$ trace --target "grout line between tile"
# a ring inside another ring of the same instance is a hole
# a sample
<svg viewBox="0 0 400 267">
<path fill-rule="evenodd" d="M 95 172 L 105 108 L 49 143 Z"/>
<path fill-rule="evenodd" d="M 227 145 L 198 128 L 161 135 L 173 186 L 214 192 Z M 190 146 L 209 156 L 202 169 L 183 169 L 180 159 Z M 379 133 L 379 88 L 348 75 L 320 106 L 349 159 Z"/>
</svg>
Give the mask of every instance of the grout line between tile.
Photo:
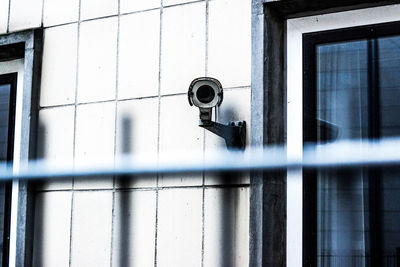
<svg viewBox="0 0 400 267">
<path fill-rule="evenodd" d="M 111 99 L 109 100 L 104 100 L 89 102 L 76 103 L 62 104 L 57 105 L 45 106 L 40 107 L 40 110 L 47 109 L 62 107 L 77 106 L 95 104 L 105 103 L 114 102 L 115 100 L 116 99 Z M 188 94 L 184 93 L 175 93 L 173 94 L 158 95 L 152 96 L 136 97 L 130 98 L 118 99 L 117 102 L 122 102 L 134 100 L 151 99 L 167 97 L 180 96 L 185 96 Z M 251 87 L 250 84 L 249 86 L 241 86 L 224 88 L 224 91 L 248 90 L 252 88 Z"/>
<path fill-rule="evenodd" d="M 156 10 L 161 8 L 153 8 L 149 9 L 146 9 L 129 12 L 121 13 L 120 16 L 124 16 L 134 14 L 147 12 Z M 114 14 L 116 15 L 99 16 L 101 17 L 92 18 L 90 19 L 80 20 L 80 22 L 86 22 L 96 20 L 104 19 L 118 16 L 118 14 Z M 204 2 L 206 0 L 197 0 L 199 1 L 195 1 L 178 4 L 167 6 L 164 8 L 169 8 L 173 7 L 189 5 L 191 4 Z M 72 22 L 68 22 L 51 25 L 42 28 L 44 28 L 44 29 L 73 24 L 79 22 L 77 21 L 70 21 Z M 208 0 L 208 2 L 214 1 L 218 1 L 216 0 Z M 10 2 L 12 1 L 10 0 L 9 0 Z"/>
<path fill-rule="evenodd" d="M 202 212 L 201 210 L 202 216 L 202 223 L 201 221 L 202 226 L 201 249 L 201 266 L 204 267 L 204 257 L 205 235 L 205 172 L 202 172 Z M 208 0 L 206 0 L 205 3 L 205 77 L 207 77 L 208 71 L 208 25 L 209 27 L 208 20 L 208 12 L 209 4 Z M 205 159 L 206 147 L 206 131 L 207 130 L 203 129 L 203 160 Z"/>
<path fill-rule="evenodd" d="M 245 184 L 220 184 L 212 185 L 180 186 L 176 186 L 154 187 L 148 187 L 126 188 L 116 188 L 115 190 L 116 192 L 143 191 L 164 191 L 180 189 L 203 189 L 203 187 L 206 189 L 221 189 L 228 188 L 226 189 L 239 188 L 246 188 L 251 185 L 247 183 Z M 111 188 L 93 189 L 59 189 L 61 190 L 54 189 L 36 190 L 35 193 L 50 192 L 73 192 L 71 191 L 78 192 L 97 192 L 112 191 L 115 189 Z"/>
<path fill-rule="evenodd" d="M 43 29 L 44 23 L 44 8 L 45 0 L 42 0 L 42 4 L 41 19 L 41 26 Z"/>
<path fill-rule="evenodd" d="M 74 108 L 74 117 L 73 140 L 73 164 L 75 164 L 76 152 L 76 137 L 77 115 L 77 99 L 78 89 L 79 67 L 79 59 L 80 37 L 80 27 L 81 5 L 81 0 L 79 0 L 78 12 L 77 35 L 77 44 L 76 67 L 76 72 L 75 79 L 76 77 L 75 85 Z M 70 232 L 69 255 L 69 266 L 71 266 L 72 260 L 72 245 L 73 237 L 72 233 L 73 229 L 73 225 L 74 195 L 75 179 L 76 178 L 72 177 L 71 192 L 72 190 L 71 197 L 71 204 L 70 227 Z"/>
<path fill-rule="evenodd" d="M 11 10 L 11 0 L 9 0 L 8 11 L 7 26 L 6 32 L 9 33 L 10 20 Z"/>
<path fill-rule="evenodd" d="M 115 111 L 114 124 L 114 164 L 115 162 L 117 147 L 117 130 L 118 108 L 118 90 L 119 82 L 118 78 L 119 74 L 119 59 L 120 37 L 120 0 L 118 0 L 118 17 L 117 36 L 116 59 L 116 69 L 115 96 L 115 108 L 114 113 Z M 112 267 L 113 263 L 113 257 L 114 239 L 115 211 L 115 207 L 116 185 L 116 178 L 117 177 L 113 176 L 113 182 L 112 205 L 112 217 L 111 228 L 110 263 L 110 267 Z"/>
<path fill-rule="evenodd" d="M 162 52 L 162 42 L 163 20 L 163 0 L 160 0 L 160 11 L 159 44 L 159 59 L 158 85 L 158 96 L 157 94 L 158 102 L 157 127 L 157 158 L 160 152 L 160 134 L 161 102 L 161 74 Z M 159 211 L 158 213 L 159 203 L 159 179 L 161 175 L 157 174 L 156 179 L 156 201 L 155 206 L 156 204 L 155 217 L 155 225 L 154 248 L 154 266 L 157 267 L 158 244 L 158 219 Z"/>
</svg>

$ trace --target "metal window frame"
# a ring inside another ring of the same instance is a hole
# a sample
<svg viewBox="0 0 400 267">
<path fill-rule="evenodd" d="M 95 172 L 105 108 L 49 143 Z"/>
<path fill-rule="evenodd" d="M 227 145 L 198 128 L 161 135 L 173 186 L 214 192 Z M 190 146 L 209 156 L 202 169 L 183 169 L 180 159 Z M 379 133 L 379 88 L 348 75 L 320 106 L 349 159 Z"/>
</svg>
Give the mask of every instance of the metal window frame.
<svg viewBox="0 0 400 267">
<path fill-rule="evenodd" d="M 7 162 L 12 162 L 14 153 L 14 143 L 15 121 L 16 96 L 17 86 L 17 73 L 10 73 L 6 74 L 0 74 L 0 85 L 6 84 L 10 84 L 10 89 L 9 104 L 10 102 L 9 110 L 8 127 L 7 154 L 6 158 Z M 11 210 L 11 200 L 12 182 L 7 180 L 4 184 L 5 189 L 4 204 L 4 211 L 3 234 L 3 239 L 2 260 L 1 258 L 2 266 L 7 266 L 9 259 L 9 247 L 10 232 Z"/>
<path fill-rule="evenodd" d="M 385 1 L 363 0 L 340 0 L 336 1 L 298 0 L 252 0 L 252 79 L 251 106 L 251 135 L 250 143 L 254 146 L 261 146 L 269 144 L 284 144 L 288 142 L 286 121 L 287 115 L 286 74 L 286 60 L 287 56 L 286 45 L 286 29 L 287 19 L 343 11 L 394 4 L 399 2 L 394 0 Z M 286 247 L 293 241 L 287 237 L 287 205 L 286 194 L 302 194 L 295 188 L 287 187 L 287 178 L 285 174 L 266 175 L 261 172 L 253 172 L 251 175 L 250 190 L 250 255 L 249 266 L 284 266 L 289 263 L 287 252 L 291 249 Z M 290 264 L 297 259 L 293 258 Z"/>
<path fill-rule="evenodd" d="M 399 13 L 400 5 L 386 6 L 384 6 L 367 9 L 360 9 L 343 12 L 298 18 L 287 20 L 287 62 L 288 66 L 287 73 L 287 81 L 288 103 L 292 103 L 288 106 L 288 132 L 288 155 L 297 155 L 301 157 L 302 153 L 303 139 L 303 118 L 302 114 L 303 104 L 303 59 L 302 55 L 303 49 L 303 36 L 307 33 L 354 27 L 365 25 L 396 21 L 400 20 Z M 287 257 L 290 262 L 291 266 L 297 266 L 306 265 L 303 253 L 310 249 L 303 242 L 303 230 L 310 225 L 303 225 L 304 212 L 303 178 L 301 170 L 297 174 L 288 172 L 288 179 L 300 181 L 296 183 L 288 183 L 288 190 L 298 191 L 298 195 L 293 195 L 287 200 L 288 212 L 288 226 L 287 230 L 288 240 L 293 240 L 293 243 L 288 244 L 287 253 Z M 384 12 L 385 16 L 381 16 Z"/>
<path fill-rule="evenodd" d="M 42 51 L 42 30 L 28 30 L 0 36 L 0 61 L 8 61 L 20 58 L 24 58 L 23 86 L 21 94 L 23 99 L 16 99 L 22 106 L 21 113 L 21 129 L 19 133 L 18 144 L 20 148 L 18 158 L 19 164 L 23 164 L 36 157 L 36 140 L 37 118 L 39 98 L 39 91 Z M 29 191 L 29 183 L 26 181 L 14 180 L 12 186 L 11 219 L 16 218 L 11 223 L 11 229 L 9 266 L 29 266 L 31 263 L 32 229 L 33 223 L 32 219 L 33 209 L 33 197 Z"/>
<path fill-rule="evenodd" d="M 400 34 L 400 21 L 353 27 L 350 28 L 308 33 L 303 35 L 303 109 L 303 114 L 308 113 L 312 116 L 303 117 L 303 142 L 317 142 L 316 121 L 309 118 L 316 118 L 316 70 L 315 45 L 322 43 L 329 43 L 365 39 L 369 40 L 368 44 L 377 38 Z M 303 259 L 306 265 L 316 266 L 317 262 L 317 235 L 316 231 L 317 227 L 316 213 L 317 207 L 317 187 L 316 172 L 307 172 L 303 171 L 303 177 L 307 177 L 303 183 L 303 198 L 304 204 L 303 215 Z M 379 249 L 382 239 L 380 227 L 380 219 L 376 213 L 379 206 L 379 197 L 380 191 L 378 187 L 377 179 L 378 170 L 375 169 L 366 171 L 370 178 L 369 195 L 375 195 L 375 198 L 370 198 L 371 207 L 369 212 L 371 221 L 370 226 L 372 230 L 370 231 L 371 239 L 370 243 L 371 249 L 371 261 L 374 266 L 379 266 L 384 263 L 379 262 L 381 253 Z M 368 57 L 369 79 L 369 134 L 368 138 L 375 139 L 380 137 L 377 131 L 379 128 L 379 96 L 377 80 L 374 78 L 377 71 L 371 60 L 370 53 Z M 369 46 L 368 52 L 372 53 Z"/>
</svg>

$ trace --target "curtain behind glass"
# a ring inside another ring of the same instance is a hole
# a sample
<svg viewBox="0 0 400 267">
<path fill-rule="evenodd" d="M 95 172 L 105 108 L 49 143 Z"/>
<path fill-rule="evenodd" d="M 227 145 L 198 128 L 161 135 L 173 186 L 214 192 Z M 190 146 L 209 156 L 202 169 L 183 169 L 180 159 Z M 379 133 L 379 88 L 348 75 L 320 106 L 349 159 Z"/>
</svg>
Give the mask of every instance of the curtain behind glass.
<svg viewBox="0 0 400 267">
<path fill-rule="evenodd" d="M 368 102 L 367 95 L 368 90 L 367 81 L 368 70 L 367 65 L 367 41 L 362 41 L 323 45 L 317 46 L 317 116 L 318 120 L 328 124 L 332 128 L 337 130 L 336 141 L 352 139 L 362 141 L 367 135 L 368 130 L 367 109 Z M 364 178 L 362 171 L 319 171 L 317 186 L 318 246 L 318 262 L 320 266 L 364 266 L 364 259 L 366 255 L 366 239 L 364 191 L 365 187 Z M 324 134 L 319 128 L 317 134 L 319 141 L 324 140 Z"/>
<path fill-rule="evenodd" d="M 331 130 L 337 132 L 333 141 L 350 140 L 362 142 L 368 138 L 400 137 L 400 36 L 318 45 L 316 48 L 317 62 L 317 115 L 318 125 L 327 125 Z M 317 194 L 317 261 L 319 266 L 396 266 L 396 252 L 400 247 L 400 171 L 393 169 L 360 170 L 318 171 Z M 318 126 L 318 143 L 326 142 L 327 131 Z M 379 257 L 377 260 L 371 257 Z"/>
<path fill-rule="evenodd" d="M 8 143 L 9 127 L 10 105 L 10 100 L 11 86 L 7 84 L 8 85 L 0 85 L 0 161 L 3 162 L 8 160 L 7 155 L 8 157 Z M 6 212 L 5 213 L 6 186 L 4 182 L 0 184 L 0 259 L 3 259 L 3 241 L 5 216 Z M 0 260 L 0 266 L 2 266 L 2 261 Z"/>
</svg>

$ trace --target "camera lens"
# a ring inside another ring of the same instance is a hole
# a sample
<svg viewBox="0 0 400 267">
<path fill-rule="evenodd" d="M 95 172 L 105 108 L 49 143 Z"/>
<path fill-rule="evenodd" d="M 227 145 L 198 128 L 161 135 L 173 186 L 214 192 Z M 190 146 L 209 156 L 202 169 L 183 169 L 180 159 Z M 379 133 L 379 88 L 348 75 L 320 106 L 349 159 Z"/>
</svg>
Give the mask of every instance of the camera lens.
<svg viewBox="0 0 400 267">
<path fill-rule="evenodd" d="M 196 96 L 199 101 L 206 104 L 210 102 L 214 99 L 215 95 L 215 93 L 212 87 L 208 85 L 203 85 L 199 87 L 196 93 Z"/>
</svg>

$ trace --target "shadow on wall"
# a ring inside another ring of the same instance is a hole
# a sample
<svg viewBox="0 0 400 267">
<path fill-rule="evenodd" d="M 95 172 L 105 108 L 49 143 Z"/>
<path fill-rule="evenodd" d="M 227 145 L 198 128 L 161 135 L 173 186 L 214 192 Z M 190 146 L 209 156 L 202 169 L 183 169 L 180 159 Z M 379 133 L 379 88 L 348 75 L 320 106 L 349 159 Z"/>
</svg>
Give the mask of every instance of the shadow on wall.
<svg viewBox="0 0 400 267">
<path fill-rule="evenodd" d="M 210 209 L 219 209 L 210 214 L 217 214 L 221 217 L 211 218 L 204 219 L 210 221 L 215 225 L 215 232 L 210 234 L 215 235 L 211 238 L 218 244 L 211 245 L 219 251 L 215 253 L 216 259 L 220 266 L 237 266 L 236 258 L 237 250 L 237 238 L 239 198 L 239 189 L 235 187 L 230 187 L 218 186 L 217 191 L 216 200 L 217 206 L 209 206 Z M 135 235 L 134 221 L 135 211 L 132 207 L 133 196 L 131 188 L 134 177 L 128 176 L 122 177 L 116 177 L 116 185 L 118 182 L 118 189 L 116 193 L 120 195 L 116 198 L 115 207 L 120 211 L 115 214 L 114 222 L 117 230 L 113 233 L 115 242 L 113 247 L 118 249 L 113 251 L 113 266 L 133 266 L 133 259 L 135 248 L 133 246 L 141 244 L 129 239 Z M 32 266 L 41 266 L 48 265 L 48 260 L 50 251 L 45 251 L 50 245 L 45 243 L 49 240 L 46 234 L 51 234 L 45 226 L 52 222 L 44 222 L 45 219 L 52 218 L 48 213 L 46 201 L 48 201 L 44 196 L 49 192 L 35 192 L 35 200 L 41 199 L 35 202 L 35 207 L 33 236 L 34 244 L 32 259 Z M 132 147 L 133 133 L 132 128 L 133 124 L 131 118 L 125 116 L 122 118 L 121 145 L 121 153 L 127 154 L 132 152 Z M 40 123 L 37 144 L 37 157 L 41 159 L 45 158 L 46 129 L 44 125 Z M 238 179 L 241 173 L 218 173 L 219 184 L 223 185 L 230 184 Z M 229 108 L 224 110 L 220 117 L 223 122 L 225 123 L 231 120 L 237 120 L 237 116 L 232 108 Z M 69 256 L 69 251 L 65 251 L 67 259 Z M 173 248 L 159 248 L 162 249 L 174 249 Z M 53 241 L 57 238 L 50 237 Z"/>
<path fill-rule="evenodd" d="M 250 122 L 246 120 L 243 116 L 245 114 L 240 114 L 240 112 L 235 106 L 230 103 L 224 103 L 227 105 L 223 106 L 223 105 L 216 110 L 217 114 L 217 122 L 223 123 L 224 124 L 228 124 L 229 122 L 236 121 L 241 121 L 245 120 L 247 125 L 246 130 L 246 147 L 248 146 L 249 142 L 249 132 L 250 126 L 249 124 Z M 225 145 L 225 142 L 222 143 Z"/>
<path fill-rule="evenodd" d="M 119 223 L 119 233 L 113 233 L 118 235 L 119 243 L 117 247 L 119 248 L 118 253 L 119 254 L 117 266 L 132 266 L 133 262 L 130 262 L 130 254 L 133 250 L 133 242 L 130 242 L 129 238 L 132 237 L 133 226 L 132 223 L 133 223 L 132 216 L 135 216 L 135 214 L 131 214 L 131 208 L 130 204 L 132 201 L 132 193 L 126 188 L 129 188 L 131 179 L 135 178 L 131 176 L 124 176 L 118 177 L 117 181 L 116 181 L 121 189 L 119 198 L 117 203 L 114 203 L 119 206 L 120 211 L 115 218 L 115 222 Z M 128 116 L 123 116 L 122 121 L 122 131 L 121 135 L 122 149 L 122 153 L 127 154 L 132 153 L 131 148 L 131 139 L 133 138 L 132 127 L 132 121 Z"/>
<path fill-rule="evenodd" d="M 44 202 L 37 202 L 38 194 L 36 190 L 40 185 L 41 182 L 34 182 L 33 187 L 34 192 L 33 195 L 34 216 L 33 223 L 34 221 L 32 238 L 33 247 L 32 266 L 44 266 L 44 252 L 45 254 L 44 245 L 45 240 L 44 237 L 45 232 L 44 225 L 44 221 L 45 217 L 44 210 Z M 37 159 L 45 159 L 45 134 L 46 130 L 44 125 L 41 123 L 39 123 L 38 128 L 37 145 L 36 149 L 37 153 L 36 155 Z"/>
</svg>

